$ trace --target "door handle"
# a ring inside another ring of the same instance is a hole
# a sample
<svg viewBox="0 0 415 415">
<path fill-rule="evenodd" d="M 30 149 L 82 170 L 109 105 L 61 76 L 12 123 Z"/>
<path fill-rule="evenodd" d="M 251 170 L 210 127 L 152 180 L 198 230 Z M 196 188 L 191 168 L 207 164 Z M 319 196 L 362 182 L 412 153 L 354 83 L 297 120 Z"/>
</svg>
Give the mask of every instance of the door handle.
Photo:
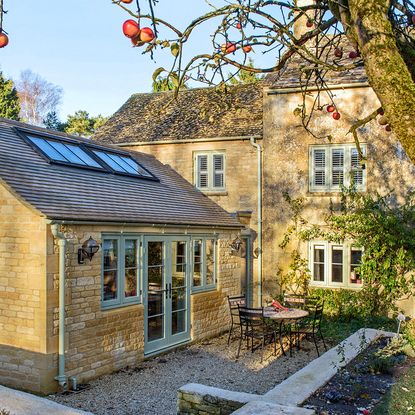
<svg viewBox="0 0 415 415">
<path fill-rule="evenodd" d="M 165 292 L 166 294 L 165 295 L 167 300 L 169 297 L 169 293 L 168 284 L 166 283 L 165 288 Z"/>
<path fill-rule="evenodd" d="M 169 297 L 171 300 L 172 296 L 172 285 L 173 284 L 169 283 Z"/>
</svg>

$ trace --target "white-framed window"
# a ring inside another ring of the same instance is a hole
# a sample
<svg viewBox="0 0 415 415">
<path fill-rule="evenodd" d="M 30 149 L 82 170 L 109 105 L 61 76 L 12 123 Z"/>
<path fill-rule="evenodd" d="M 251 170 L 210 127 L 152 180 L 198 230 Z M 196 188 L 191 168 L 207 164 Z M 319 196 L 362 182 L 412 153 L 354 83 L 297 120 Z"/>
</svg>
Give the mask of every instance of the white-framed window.
<svg viewBox="0 0 415 415">
<path fill-rule="evenodd" d="M 102 308 L 118 306 L 124 304 L 141 303 L 140 266 L 140 254 L 141 238 L 132 236 L 107 235 L 102 238 Z"/>
<path fill-rule="evenodd" d="M 218 151 L 212 151 L 208 152 L 194 152 L 194 179 L 195 185 L 198 189 L 208 191 L 223 191 L 226 189 L 225 180 L 225 153 Z"/>
<path fill-rule="evenodd" d="M 358 288 L 362 285 L 362 281 L 356 268 L 359 267 L 362 257 L 362 249 L 354 246 L 350 243 L 337 244 L 324 241 L 314 241 L 309 243 L 309 267 L 312 276 L 311 285 L 316 286 L 353 288 Z"/>
<path fill-rule="evenodd" d="M 207 237 L 194 237 L 192 244 L 192 264 L 193 268 L 192 279 L 192 291 L 196 291 L 209 290 L 215 288 L 217 276 L 216 274 L 217 252 L 217 240 Z"/>
<path fill-rule="evenodd" d="M 361 163 L 358 150 L 354 144 L 336 145 L 312 145 L 309 149 L 309 189 L 311 192 L 332 191 L 340 191 L 342 186 L 348 187 L 353 183 L 358 190 L 364 191 L 366 187 L 366 165 Z M 366 145 L 361 145 L 363 155 L 366 155 Z"/>
</svg>

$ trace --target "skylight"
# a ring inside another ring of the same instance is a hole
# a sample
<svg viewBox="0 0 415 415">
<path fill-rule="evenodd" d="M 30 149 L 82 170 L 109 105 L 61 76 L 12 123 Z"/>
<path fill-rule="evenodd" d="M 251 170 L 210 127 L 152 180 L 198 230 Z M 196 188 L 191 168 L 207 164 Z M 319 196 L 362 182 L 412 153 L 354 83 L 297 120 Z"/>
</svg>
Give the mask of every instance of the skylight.
<svg viewBox="0 0 415 415">
<path fill-rule="evenodd" d="M 117 172 L 123 173 L 143 176 L 148 177 L 154 177 L 143 168 L 134 160 L 130 156 L 103 151 L 93 149 L 93 153 L 97 156 L 104 162 L 112 169 Z"/>
<path fill-rule="evenodd" d="M 104 169 L 105 168 L 87 154 L 83 149 L 76 145 L 65 142 L 60 142 L 45 138 L 29 135 L 25 136 L 49 158 L 54 161 L 63 162 L 84 166 L 92 167 L 100 169 Z"/>
<path fill-rule="evenodd" d="M 94 143 L 86 141 L 78 141 L 75 139 L 57 136 L 42 135 L 19 129 L 18 131 L 24 140 L 29 144 L 39 153 L 50 162 L 76 167 L 86 168 L 94 170 L 99 170 L 103 172 L 126 175 L 144 178 L 158 181 L 158 179 L 136 161 L 127 153 L 115 150 L 108 151 L 105 147 L 102 147 Z"/>
</svg>

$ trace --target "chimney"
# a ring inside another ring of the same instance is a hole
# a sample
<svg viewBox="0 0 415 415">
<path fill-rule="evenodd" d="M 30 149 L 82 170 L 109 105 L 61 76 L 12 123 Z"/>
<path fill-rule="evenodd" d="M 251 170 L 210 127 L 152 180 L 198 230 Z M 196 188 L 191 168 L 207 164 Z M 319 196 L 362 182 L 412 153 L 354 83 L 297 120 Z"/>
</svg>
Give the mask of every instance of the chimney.
<svg viewBox="0 0 415 415">
<path fill-rule="evenodd" d="M 302 14 L 301 17 L 297 18 L 295 22 L 293 27 L 294 35 L 297 39 L 304 35 L 307 32 L 314 29 L 315 25 L 308 27 L 307 23 L 309 19 L 314 20 L 316 14 L 316 10 L 309 10 L 306 14 Z M 301 7 L 308 6 L 314 4 L 315 0 L 295 0 L 295 7 Z M 295 16 L 299 16 L 300 12 L 295 12 Z"/>
</svg>

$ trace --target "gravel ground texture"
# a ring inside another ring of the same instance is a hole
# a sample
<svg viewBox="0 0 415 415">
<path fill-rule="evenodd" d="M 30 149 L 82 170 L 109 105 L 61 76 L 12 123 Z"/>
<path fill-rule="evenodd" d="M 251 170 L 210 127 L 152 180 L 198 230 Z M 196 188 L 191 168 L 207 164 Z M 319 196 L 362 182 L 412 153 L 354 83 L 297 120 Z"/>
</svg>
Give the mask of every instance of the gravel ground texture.
<svg viewBox="0 0 415 415">
<path fill-rule="evenodd" d="M 73 393 L 51 395 L 49 398 L 62 404 L 92 412 L 97 415 L 125 415 L 148 414 L 171 415 L 176 414 L 176 395 L 179 388 L 188 383 L 198 383 L 235 391 L 263 394 L 303 367 L 318 356 L 313 343 L 302 341 L 301 350 L 293 349 L 293 357 L 283 356 L 277 348 L 277 356 L 273 356 L 273 346 L 267 346 L 264 350 L 264 362 L 260 363 L 260 349 L 253 353 L 243 348 L 240 357 L 236 360 L 238 341 L 234 340 L 227 347 L 227 334 L 219 337 L 180 348 L 160 356 L 144 361 L 136 367 L 126 368 L 112 374 L 104 376 L 91 382 L 88 389 Z"/>
</svg>

